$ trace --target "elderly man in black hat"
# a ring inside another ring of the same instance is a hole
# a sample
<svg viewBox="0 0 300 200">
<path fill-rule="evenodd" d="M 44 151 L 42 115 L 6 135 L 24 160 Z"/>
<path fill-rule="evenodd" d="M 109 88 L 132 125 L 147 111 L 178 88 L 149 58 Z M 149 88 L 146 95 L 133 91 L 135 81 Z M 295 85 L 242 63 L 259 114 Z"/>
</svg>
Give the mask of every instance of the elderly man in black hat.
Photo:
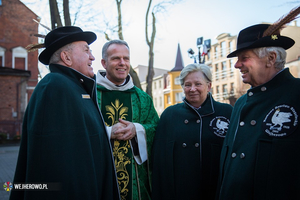
<svg viewBox="0 0 300 200">
<path fill-rule="evenodd" d="M 294 41 L 290 38 L 280 35 L 280 27 L 276 27 L 276 24 L 271 25 L 265 24 L 258 24 L 244 29 L 238 34 L 237 50 L 229 54 L 228 57 L 232 57 L 237 56 L 238 59 L 234 67 L 239 69 L 244 83 L 249 83 L 252 87 L 236 102 L 231 116 L 229 128 L 222 148 L 218 195 L 217 199 L 228 200 L 293 199 L 300 199 L 300 129 L 298 116 L 300 112 L 300 79 L 293 77 L 288 68 L 284 68 L 286 56 L 286 50 L 294 45 Z"/>
<path fill-rule="evenodd" d="M 48 33 L 45 39 L 45 48 L 39 56 L 39 61 L 49 66 L 51 72 L 42 79 L 36 87 L 28 105 L 24 118 L 22 138 L 17 166 L 14 179 L 14 188 L 11 193 L 10 199 L 26 199 L 30 200 L 37 199 L 50 200 L 83 199 L 96 200 L 119 199 L 119 194 L 111 149 L 104 122 L 96 100 L 95 77 L 91 66 L 94 58 L 88 45 L 97 39 L 93 32 L 84 32 L 78 27 L 68 26 L 58 28 Z"/>
</svg>

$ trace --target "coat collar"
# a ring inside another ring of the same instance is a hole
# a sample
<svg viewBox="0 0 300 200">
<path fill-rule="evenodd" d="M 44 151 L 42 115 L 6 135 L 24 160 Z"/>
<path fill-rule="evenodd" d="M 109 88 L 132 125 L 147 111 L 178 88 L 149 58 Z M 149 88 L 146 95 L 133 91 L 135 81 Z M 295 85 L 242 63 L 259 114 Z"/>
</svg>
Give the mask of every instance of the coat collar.
<svg viewBox="0 0 300 200">
<path fill-rule="evenodd" d="M 74 80 L 74 82 L 83 86 L 87 93 L 93 96 L 95 92 L 95 76 L 92 78 L 89 77 L 77 71 L 72 68 L 57 64 L 50 64 L 49 66 L 51 73 L 58 73 L 63 74 L 68 77 Z"/>
<path fill-rule="evenodd" d="M 186 98 L 184 98 L 183 102 L 189 107 L 197 112 L 202 117 L 213 114 L 215 112 L 214 107 L 214 100 L 211 94 L 212 93 L 208 93 L 207 97 L 203 104 L 202 103 L 201 108 L 197 109 L 196 109 L 187 102 Z"/>
</svg>

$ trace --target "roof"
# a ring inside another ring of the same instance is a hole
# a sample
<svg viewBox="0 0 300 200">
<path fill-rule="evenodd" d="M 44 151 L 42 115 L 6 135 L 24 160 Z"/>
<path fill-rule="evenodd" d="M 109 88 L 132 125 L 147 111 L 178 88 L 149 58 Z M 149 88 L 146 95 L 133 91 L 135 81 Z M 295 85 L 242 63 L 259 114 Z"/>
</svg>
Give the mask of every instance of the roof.
<svg viewBox="0 0 300 200">
<path fill-rule="evenodd" d="M 182 56 L 180 48 L 180 45 L 178 44 L 177 54 L 175 63 L 175 67 L 171 70 L 171 72 L 174 71 L 181 71 L 184 67 Z"/>
</svg>

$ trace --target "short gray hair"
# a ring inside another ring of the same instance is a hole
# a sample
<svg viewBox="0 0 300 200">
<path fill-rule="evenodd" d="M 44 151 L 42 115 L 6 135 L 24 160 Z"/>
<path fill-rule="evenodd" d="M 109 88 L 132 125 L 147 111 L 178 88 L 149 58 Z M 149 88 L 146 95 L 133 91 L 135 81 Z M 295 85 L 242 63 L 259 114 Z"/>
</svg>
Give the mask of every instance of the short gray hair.
<svg viewBox="0 0 300 200">
<path fill-rule="evenodd" d="M 70 43 L 62 47 L 56 51 L 54 52 L 49 61 L 49 64 L 54 63 L 52 64 L 56 64 L 60 62 L 61 60 L 61 59 L 60 55 L 62 51 L 67 51 L 72 50 L 73 46 L 73 43 Z"/>
<path fill-rule="evenodd" d="M 257 48 L 253 49 L 253 52 L 260 58 L 266 57 L 267 56 L 272 52 L 276 53 L 277 57 L 276 56 L 275 67 L 276 68 L 280 70 L 283 69 L 286 62 L 286 52 L 284 48 L 280 47 L 263 47 L 261 48 Z"/>
<path fill-rule="evenodd" d="M 212 82 L 212 74 L 209 66 L 205 65 L 206 64 L 202 64 L 192 63 L 194 64 L 190 64 L 185 67 L 184 67 L 179 76 L 181 86 L 183 87 L 184 83 L 184 79 L 187 78 L 185 77 L 191 73 L 200 71 L 201 72 L 202 72 L 207 81 L 210 83 Z"/>
<path fill-rule="evenodd" d="M 128 42 L 126 42 L 123 40 L 112 40 L 110 41 L 105 43 L 102 49 L 102 60 L 103 58 L 106 62 L 107 61 L 108 55 L 107 56 L 107 51 L 110 45 L 114 44 L 125 45 L 129 50 L 129 47 L 127 43 Z"/>
</svg>

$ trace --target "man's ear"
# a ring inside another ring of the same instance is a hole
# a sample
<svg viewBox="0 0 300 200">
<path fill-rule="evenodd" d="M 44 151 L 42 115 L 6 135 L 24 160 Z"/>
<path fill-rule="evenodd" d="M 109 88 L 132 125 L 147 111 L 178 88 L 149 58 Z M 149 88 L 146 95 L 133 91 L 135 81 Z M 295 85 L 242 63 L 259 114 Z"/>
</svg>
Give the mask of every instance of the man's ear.
<svg viewBox="0 0 300 200">
<path fill-rule="evenodd" d="M 103 59 L 101 59 L 101 63 L 104 69 L 106 69 L 107 68 L 106 63 L 107 62 Z"/>
<path fill-rule="evenodd" d="M 65 51 L 62 51 L 60 54 L 61 59 L 67 66 L 71 66 L 72 64 L 72 60 L 69 52 Z"/>
<path fill-rule="evenodd" d="M 268 67 L 274 66 L 276 61 L 277 55 L 275 52 L 270 52 L 268 56 L 267 64 L 267 68 Z"/>
</svg>

